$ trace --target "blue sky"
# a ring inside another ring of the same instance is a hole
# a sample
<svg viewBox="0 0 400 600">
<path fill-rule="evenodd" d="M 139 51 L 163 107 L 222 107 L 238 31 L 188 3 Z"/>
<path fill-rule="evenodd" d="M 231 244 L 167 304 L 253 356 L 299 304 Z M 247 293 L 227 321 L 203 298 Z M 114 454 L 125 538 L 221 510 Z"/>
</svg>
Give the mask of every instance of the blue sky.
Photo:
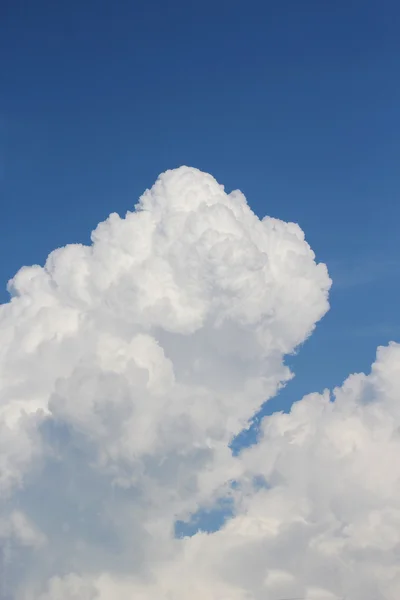
<svg viewBox="0 0 400 600">
<path fill-rule="evenodd" d="M 22 264 L 43 263 L 50 250 L 70 242 L 88 242 L 90 231 L 113 210 L 123 215 L 162 171 L 185 163 L 210 172 L 229 189 L 241 188 L 255 212 L 299 222 L 319 260 L 326 262 L 334 280 L 330 311 L 296 358 L 289 360 L 298 376 L 267 410 L 286 407 L 305 393 L 340 384 L 348 373 L 370 368 L 377 345 L 400 339 L 398 270 L 400 154 L 400 5 L 396 0 L 278 1 L 120 1 L 18 2 L 6 0 L 2 3 L 0 30 L 1 91 L 0 100 L 1 199 L 0 244 L 0 301 L 7 301 L 6 282 Z"/>
</svg>

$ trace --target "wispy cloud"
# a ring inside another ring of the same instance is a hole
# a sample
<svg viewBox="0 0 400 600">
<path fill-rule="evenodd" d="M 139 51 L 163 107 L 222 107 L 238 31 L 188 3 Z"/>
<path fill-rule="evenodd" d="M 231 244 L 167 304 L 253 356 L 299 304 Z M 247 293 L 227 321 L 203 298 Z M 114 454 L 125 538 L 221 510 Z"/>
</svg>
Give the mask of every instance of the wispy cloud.
<svg viewBox="0 0 400 600">
<path fill-rule="evenodd" d="M 400 274 L 400 260 L 396 258 L 378 257 L 366 257 L 355 260 L 333 260 L 328 262 L 329 271 L 333 281 L 333 289 L 344 288 L 349 288 L 357 286 L 369 285 L 382 279 L 393 276 L 394 273 Z"/>
</svg>

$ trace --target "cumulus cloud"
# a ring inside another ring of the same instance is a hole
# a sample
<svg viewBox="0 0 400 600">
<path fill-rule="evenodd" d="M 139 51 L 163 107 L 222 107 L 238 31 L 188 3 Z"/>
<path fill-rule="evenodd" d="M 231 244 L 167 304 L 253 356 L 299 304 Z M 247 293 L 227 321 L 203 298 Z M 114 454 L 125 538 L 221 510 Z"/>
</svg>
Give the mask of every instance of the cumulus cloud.
<svg viewBox="0 0 400 600">
<path fill-rule="evenodd" d="M 114 213 L 92 233 L 92 246 L 72 245 L 52 252 L 43 267 L 23 267 L 9 284 L 11 301 L 0 308 L 0 599 L 31 600 L 186 600 L 258 600 L 302 596 L 310 600 L 335 600 L 347 596 L 356 600 L 399 599 L 400 583 L 397 565 L 400 551 L 400 472 L 396 465 L 400 419 L 395 397 L 400 385 L 398 345 L 380 350 L 370 375 L 351 376 L 332 396 L 309 395 L 295 405 L 289 415 L 276 414 L 263 420 L 260 441 L 234 457 L 228 445 L 265 401 L 292 377 L 283 360 L 306 339 L 327 310 L 330 282 L 325 265 L 318 264 L 299 226 L 267 217 L 261 220 L 250 209 L 241 191 L 227 194 L 211 175 L 185 167 L 164 173 L 124 219 Z M 228 498 L 233 513 L 220 530 L 177 539 L 175 522 L 188 520 L 201 509 L 211 509 Z"/>
</svg>

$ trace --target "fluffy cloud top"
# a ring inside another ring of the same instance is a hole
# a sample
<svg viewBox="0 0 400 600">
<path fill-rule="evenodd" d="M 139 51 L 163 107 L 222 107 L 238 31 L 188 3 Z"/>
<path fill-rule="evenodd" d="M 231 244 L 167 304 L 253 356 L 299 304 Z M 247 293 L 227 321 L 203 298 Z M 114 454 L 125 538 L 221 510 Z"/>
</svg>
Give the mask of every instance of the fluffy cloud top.
<svg viewBox="0 0 400 600">
<path fill-rule="evenodd" d="M 276 414 L 263 420 L 260 443 L 233 457 L 228 445 L 258 409 L 292 376 L 283 359 L 304 341 L 327 310 L 330 282 L 325 265 L 318 264 L 298 225 L 255 216 L 239 191 L 228 194 L 211 176 L 189 167 L 165 172 L 124 219 L 114 213 L 92 233 L 92 246 L 72 245 L 52 252 L 44 267 L 23 267 L 9 284 L 12 300 L 0 309 L 0 599 L 31 600 L 276 600 L 299 595 L 311 600 L 398 600 L 400 589 L 400 468 L 398 464 L 400 415 L 396 396 L 400 386 L 400 348 L 395 344 L 380 350 L 370 375 L 351 376 L 333 395 L 310 395 L 294 405 L 290 415 Z M 223 498 L 231 500 L 232 516 L 219 531 L 176 539 L 175 521 L 188 519 L 201 508 L 212 509 Z"/>
</svg>

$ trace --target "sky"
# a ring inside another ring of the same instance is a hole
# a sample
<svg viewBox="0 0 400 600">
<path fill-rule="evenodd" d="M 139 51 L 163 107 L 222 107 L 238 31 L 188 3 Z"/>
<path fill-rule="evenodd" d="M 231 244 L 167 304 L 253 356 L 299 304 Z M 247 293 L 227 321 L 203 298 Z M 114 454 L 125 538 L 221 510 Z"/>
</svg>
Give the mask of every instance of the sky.
<svg viewBox="0 0 400 600">
<path fill-rule="evenodd" d="M 1 10 L 1 190 L 3 214 L 0 225 L 1 301 L 7 301 L 6 283 L 23 264 L 43 263 L 50 250 L 70 242 L 87 242 L 91 230 L 113 210 L 123 215 L 162 171 L 187 163 L 212 174 L 230 190 L 240 188 L 256 213 L 299 222 L 319 260 L 327 263 L 334 282 L 331 311 L 296 361 L 297 383 L 303 393 L 308 386 L 307 362 L 320 361 L 316 390 L 341 383 L 349 370 L 367 369 L 378 343 L 385 343 L 400 330 L 397 312 L 398 280 L 399 158 L 400 42 L 398 38 L 400 11 L 397 1 L 279 2 L 240 1 L 186 2 L 120 1 L 51 3 L 4 1 Z"/>
<path fill-rule="evenodd" d="M 297 267 L 312 288 L 310 300 L 295 277 L 292 292 L 288 280 L 273 274 L 272 297 L 291 307 L 304 328 L 297 330 L 289 313 L 275 318 L 282 328 L 267 350 L 268 370 L 276 367 L 264 399 L 250 399 L 247 412 L 238 408 L 228 429 L 237 453 L 255 440 L 254 433 L 241 434 L 239 424 L 256 413 L 265 416 L 289 408 L 306 394 L 342 385 L 351 373 L 369 373 L 378 347 L 400 339 L 399 296 L 399 224 L 400 86 L 400 5 L 394 0 L 340 0 L 330 3 L 311 1 L 208 0 L 187 2 L 85 0 L 64 2 L 3 0 L 0 9 L 0 198 L 0 302 L 8 303 L 7 283 L 23 265 L 44 265 L 50 252 L 67 244 L 90 244 L 90 233 L 113 212 L 123 217 L 163 172 L 186 165 L 212 175 L 229 192 L 240 189 L 259 220 L 266 216 L 298 224 L 320 263 L 325 263 L 333 283 L 329 293 L 329 312 L 324 304 L 328 286 L 314 268 L 299 261 L 305 248 L 287 233 L 280 234 L 294 247 Z M 205 182 L 197 171 L 176 171 L 185 183 L 166 178 L 165 188 L 175 200 L 187 186 L 206 199 Z M 66 269 L 57 285 L 79 289 L 78 280 L 61 261 L 76 261 L 76 274 L 88 258 L 70 251 L 48 268 L 54 276 Z M 184 522 L 218 486 L 204 483 L 203 496 L 184 504 L 179 521 Z M 286 377 L 275 364 L 274 352 L 283 353 L 281 359 L 296 375 L 277 396 L 271 389 Z M 148 296 L 139 310 L 147 333 L 170 326 L 144 307 Z M 43 440 L 55 426 L 76 430 L 76 418 L 55 408 L 58 423 L 44 424 Z M 68 308 L 73 302 L 66 291 L 53 339 L 67 334 Z M 269 249 L 273 268 L 280 268 L 266 232 L 254 241 L 247 215 L 244 238 Z M 100 230 L 98 246 L 117 243 L 111 223 Z M 27 359 L 18 368 L 30 385 L 39 386 Z M 21 298 L 32 293 L 22 275 L 15 285 Z M 173 273 L 190 273 L 190 269 L 171 255 Z M 158 343 L 172 352 L 168 335 L 159 333 Z M 100 295 L 97 270 L 89 266 L 94 288 Z M 214 469 L 229 469 L 218 453 Z M 172 326 L 190 329 L 190 317 Z M 261 303 L 265 287 L 254 282 Z M 181 352 L 175 365 L 179 374 L 185 348 Z M 215 230 L 222 233 L 224 226 L 215 216 Z M 198 272 L 205 277 L 211 277 L 202 262 Z M 148 211 L 158 219 L 156 200 Z M 246 463 L 245 467 L 255 478 L 261 475 Z M 220 389 L 218 375 L 209 388 Z M 249 301 L 245 318 L 254 317 Z M 148 271 L 161 278 L 158 265 Z M 14 309 L 5 303 L 4 318 Z M 18 312 L 15 328 L 25 321 Z M 192 298 L 195 311 L 201 296 Z M 241 328 L 244 317 L 234 313 Z M 290 324 L 292 335 L 281 333 Z M 222 408 L 216 422 L 225 420 Z M 151 591 L 158 597 L 161 587 Z"/>
</svg>

